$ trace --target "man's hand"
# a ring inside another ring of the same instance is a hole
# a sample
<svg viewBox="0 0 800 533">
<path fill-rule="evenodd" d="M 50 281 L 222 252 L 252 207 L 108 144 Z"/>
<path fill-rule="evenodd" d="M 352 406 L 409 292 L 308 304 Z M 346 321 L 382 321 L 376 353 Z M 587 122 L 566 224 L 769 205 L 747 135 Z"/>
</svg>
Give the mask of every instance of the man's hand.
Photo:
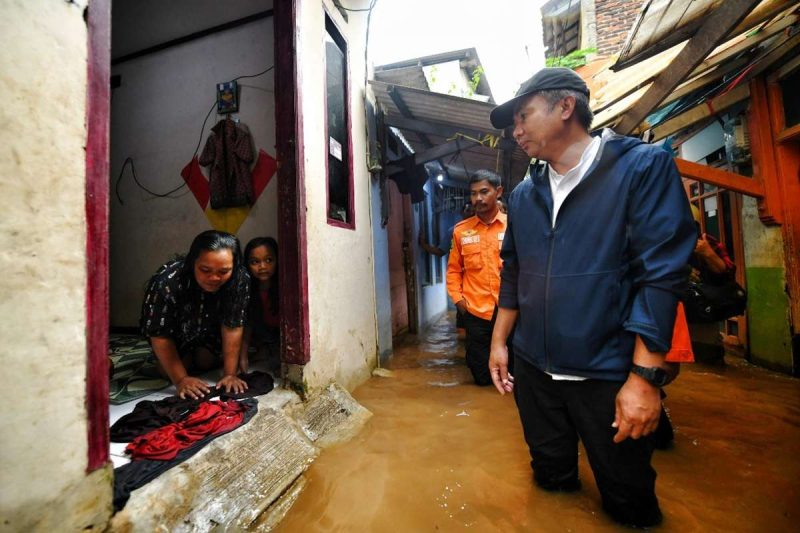
<svg viewBox="0 0 800 533">
<path fill-rule="evenodd" d="M 512 392 L 514 385 L 514 379 L 512 375 L 508 373 L 508 349 L 505 344 L 493 345 L 490 352 L 489 365 L 490 374 L 494 385 L 500 394 L 503 395 L 507 392 Z"/>
<path fill-rule="evenodd" d="M 177 394 L 180 398 L 184 399 L 188 398 L 196 400 L 201 398 L 206 394 L 210 392 L 210 389 L 206 383 L 200 379 L 189 376 L 185 376 L 176 384 Z"/>
<path fill-rule="evenodd" d="M 459 312 L 463 313 L 467 313 L 468 311 L 468 304 L 466 300 L 467 299 L 461 299 L 460 301 L 455 304 Z"/>
<path fill-rule="evenodd" d="M 619 429 L 612 440 L 616 443 L 620 443 L 627 438 L 638 439 L 655 431 L 659 420 L 661 408 L 660 390 L 636 374 L 631 374 L 616 396 L 616 404 L 615 419 L 611 427 Z"/>
<path fill-rule="evenodd" d="M 231 375 L 224 375 L 219 381 L 216 386 L 217 389 L 224 388 L 226 393 L 230 393 L 232 392 L 238 394 L 243 392 L 248 389 L 247 383 L 235 376 Z"/>
</svg>

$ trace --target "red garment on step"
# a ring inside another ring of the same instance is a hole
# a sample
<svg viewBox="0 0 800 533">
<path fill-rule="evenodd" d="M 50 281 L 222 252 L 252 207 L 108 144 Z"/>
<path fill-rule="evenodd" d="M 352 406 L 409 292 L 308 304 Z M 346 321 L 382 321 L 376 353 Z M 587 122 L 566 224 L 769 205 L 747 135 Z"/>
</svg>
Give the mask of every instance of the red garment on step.
<svg viewBox="0 0 800 533">
<path fill-rule="evenodd" d="M 227 401 L 210 401 L 201 403 L 195 411 L 182 421 L 167 425 L 149 432 L 136 438 L 126 446 L 126 451 L 134 459 L 173 460 L 179 452 L 205 437 L 228 431 L 240 425 L 244 417 L 245 407 L 233 400 Z"/>
</svg>

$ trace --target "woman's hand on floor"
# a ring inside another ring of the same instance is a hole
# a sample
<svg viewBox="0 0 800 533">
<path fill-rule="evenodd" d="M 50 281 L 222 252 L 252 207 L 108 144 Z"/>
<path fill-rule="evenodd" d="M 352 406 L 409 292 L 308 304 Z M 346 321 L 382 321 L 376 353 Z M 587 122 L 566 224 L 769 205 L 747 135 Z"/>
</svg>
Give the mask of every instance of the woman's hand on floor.
<svg viewBox="0 0 800 533">
<path fill-rule="evenodd" d="M 248 387 L 246 382 L 233 375 L 224 375 L 217 384 L 216 387 L 218 389 L 224 388 L 226 393 L 240 393 L 245 391 Z"/>
<path fill-rule="evenodd" d="M 188 398 L 193 399 L 200 399 L 206 394 L 210 392 L 210 389 L 206 383 L 200 379 L 190 376 L 186 376 L 176 384 L 177 394 L 180 398 L 184 399 Z"/>
</svg>

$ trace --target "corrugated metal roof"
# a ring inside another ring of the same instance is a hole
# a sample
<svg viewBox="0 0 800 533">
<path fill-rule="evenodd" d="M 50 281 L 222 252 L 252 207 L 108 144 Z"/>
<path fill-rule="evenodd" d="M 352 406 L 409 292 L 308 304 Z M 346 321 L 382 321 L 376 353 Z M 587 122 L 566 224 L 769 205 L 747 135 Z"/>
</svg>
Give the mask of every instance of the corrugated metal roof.
<svg viewBox="0 0 800 533">
<path fill-rule="evenodd" d="M 488 117 L 495 104 L 443 94 L 371 80 L 370 84 L 378 102 L 384 107 L 390 123 L 392 118 L 410 118 L 403 114 L 390 95 L 390 90 L 394 90 L 401 99 L 414 119 L 423 122 L 476 132 L 502 137 L 502 132 L 493 128 Z M 498 150 L 482 145 L 462 150 L 460 157 L 446 156 L 442 159 L 452 177 L 464 179 L 464 165 L 469 173 L 481 168 L 486 168 L 502 174 L 502 153 Z M 511 183 L 519 181 L 527 171 L 529 159 L 519 148 L 515 148 L 512 157 Z M 417 153 L 423 152 L 429 148 L 415 131 L 399 128 Z M 449 138 L 426 133 L 427 137 L 434 146 L 448 142 Z"/>
<path fill-rule="evenodd" d="M 429 90 L 429 86 L 421 65 L 413 65 L 415 66 L 404 67 L 383 71 L 375 71 L 374 77 L 378 80 L 386 83 L 425 90 Z"/>
<path fill-rule="evenodd" d="M 709 14 L 722 4 L 724 0 L 648 0 L 644 4 L 613 69 L 620 70 L 655 55 L 688 39 L 697 31 Z M 797 2 L 790 0 L 763 0 L 755 8 L 730 34 L 736 35 L 751 29 L 757 25 Z"/>
</svg>

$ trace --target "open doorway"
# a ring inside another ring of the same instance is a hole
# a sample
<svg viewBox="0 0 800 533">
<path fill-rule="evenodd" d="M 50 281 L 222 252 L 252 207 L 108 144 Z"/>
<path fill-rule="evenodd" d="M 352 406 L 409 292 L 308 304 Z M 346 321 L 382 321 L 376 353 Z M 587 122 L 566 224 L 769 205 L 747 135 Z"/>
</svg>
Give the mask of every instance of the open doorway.
<svg viewBox="0 0 800 533">
<path fill-rule="evenodd" d="M 157 400 L 176 393 L 174 387 L 158 370 L 148 342 L 139 336 L 139 319 L 146 282 L 162 266 L 187 252 L 194 236 L 210 228 L 235 234 L 243 247 L 252 237 L 278 236 L 276 160 L 275 75 L 275 42 L 272 0 L 254 0 L 225 6 L 211 1 L 148 2 L 115 0 L 112 5 L 110 137 L 110 222 L 109 226 L 110 330 L 109 346 L 113 365 L 109 395 L 111 424 L 142 399 Z M 222 158 L 237 157 L 237 170 L 245 164 L 250 174 L 237 175 L 236 187 L 219 190 L 210 179 Z M 125 460 L 123 443 L 111 444 L 111 459 L 117 465 Z M 227 132 L 233 131 L 236 151 L 232 156 Z M 203 377 L 213 383 L 213 370 Z"/>
<path fill-rule="evenodd" d="M 281 332 L 291 331 L 281 346 L 281 359 L 288 364 L 308 362 L 307 298 L 304 277 L 305 252 L 299 221 L 302 203 L 302 165 L 298 168 L 294 138 L 300 125 L 294 104 L 296 96 L 297 67 L 294 52 L 294 3 L 273 9 L 272 0 L 250 0 L 229 6 L 205 0 L 169 2 L 118 0 L 94 3 L 89 15 L 90 45 L 87 168 L 88 226 L 87 245 L 91 268 L 87 312 L 89 316 L 89 369 L 87 380 L 91 426 L 89 437 L 90 471 L 109 460 L 108 428 L 110 403 L 113 418 L 115 392 L 119 399 L 136 399 L 159 384 L 141 378 L 122 392 L 107 370 L 109 345 L 134 343 L 145 284 L 158 267 L 178 254 L 185 254 L 195 234 L 211 228 L 236 233 L 243 245 L 253 236 L 276 236 L 290 267 L 281 272 L 281 303 L 290 302 L 280 321 Z M 253 197 L 248 205 L 211 212 L 198 181 L 196 157 L 202 154 L 212 126 L 228 118 L 250 133 L 252 148 Z M 233 100 L 231 109 L 221 109 L 219 102 Z M 110 123 L 110 148 L 104 129 Z M 227 98 L 218 98 L 220 89 L 227 89 Z M 127 366 L 128 375 L 137 370 L 136 364 Z M 239 87 L 217 85 L 237 81 Z M 256 175 L 260 163 L 267 171 Z M 275 95 L 275 85 L 281 86 L 281 95 Z"/>
</svg>

